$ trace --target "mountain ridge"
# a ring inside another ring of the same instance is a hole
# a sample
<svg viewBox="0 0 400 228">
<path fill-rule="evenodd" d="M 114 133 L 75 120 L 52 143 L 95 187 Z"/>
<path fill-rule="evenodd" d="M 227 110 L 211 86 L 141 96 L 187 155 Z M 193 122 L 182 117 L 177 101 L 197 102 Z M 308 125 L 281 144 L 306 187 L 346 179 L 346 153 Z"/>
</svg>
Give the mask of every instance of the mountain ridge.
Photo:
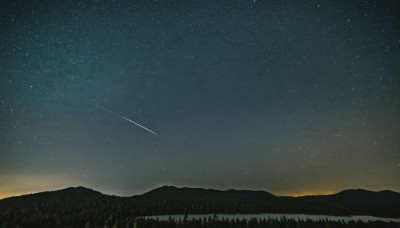
<svg viewBox="0 0 400 228">
<path fill-rule="evenodd" d="M 139 216 L 169 214 L 228 213 L 281 213 L 306 214 L 351 215 L 369 215 L 381 217 L 391 217 L 400 218 L 400 193 L 389 190 L 373 191 L 362 189 L 349 189 L 328 195 L 301 196 L 297 197 L 277 196 L 265 191 L 237 190 L 233 189 L 222 190 L 168 186 L 161 186 L 141 194 L 132 196 L 122 196 L 108 195 L 86 187 L 78 186 L 58 190 L 11 197 L 0 200 L 0 213 L 10 210 L 16 212 L 42 210 L 47 211 L 58 211 L 57 205 L 63 205 L 67 207 L 78 208 L 89 211 L 96 210 L 121 210 L 121 213 L 131 213 Z"/>
<path fill-rule="evenodd" d="M 237 197 L 244 197 L 249 200 L 254 197 L 263 197 L 276 198 L 277 196 L 265 191 L 238 190 L 232 189 L 225 190 L 221 190 L 202 188 L 177 187 L 173 186 L 162 186 L 139 195 L 132 196 L 132 197 L 159 198 L 170 197 L 176 199 L 188 197 L 190 198 L 199 200 L 204 199 L 216 199 L 220 197 L 222 198 L 234 200 Z"/>
<path fill-rule="evenodd" d="M 379 193 L 396 194 L 400 195 L 400 192 L 395 191 L 386 189 L 384 190 L 379 190 L 375 191 L 361 188 L 349 189 L 345 189 L 340 191 L 336 193 L 326 194 L 314 194 L 297 196 L 283 195 L 276 195 L 267 191 L 261 190 L 256 190 L 234 189 L 230 189 L 222 190 L 209 188 L 193 187 L 180 187 L 169 185 L 163 185 L 158 187 L 157 187 L 141 194 L 139 194 L 128 196 L 122 196 L 111 194 L 103 193 L 100 191 L 90 188 L 82 186 L 67 187 L 65 188 L 50 190 L 19 195 L 6 197 L 1 199 L 0 201 L 7 199 L 19 197 L 24 196 L 28 196 L 37 194 L 58 192 L 61 191 L 70 191 L 74 190 L 79 191 L 83 191 L 99 193 L 106 196 L 112 196 L 126 198 L 146 195 L 151 192 L 167 189 L 182 190 L 200 190 L 209 191 L 207 190 L 218 192 L 232 192 L 230 191 L 239 192 L 251 192 L 266 193 L 273 196 L 278 197 L 287 197 L 300 198 L 304 197 L 325 196 L 329 196 L 341 194 L 351 192 L 358 192 Z"/>
</svg>

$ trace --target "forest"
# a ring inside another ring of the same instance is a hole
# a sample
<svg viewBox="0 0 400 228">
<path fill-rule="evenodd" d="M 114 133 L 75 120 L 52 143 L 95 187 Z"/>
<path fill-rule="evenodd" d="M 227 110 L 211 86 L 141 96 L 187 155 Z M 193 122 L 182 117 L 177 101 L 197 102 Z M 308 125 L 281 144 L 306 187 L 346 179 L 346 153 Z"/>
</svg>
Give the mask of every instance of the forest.
<svg viewBox="0 0 400 228">
<path fill-rule="evenodd" d="M 242 219 L 220 219 L 210 216 L 209 218 L 199 219 L 191 219 L 189 220 L 185 219 L 176 221 L 171 219 L 167 221 L 160 221 L 152 219 L 135 219 L 133 226 L 136 227 L 164 227 L 169 228 L 182 227 L 194 227 L 192 228 L 203 227 L 214 228 L 221 227 L 244 228 L 249 228 L 272 227 L 281 228 L 294 227 L 298 228 L 329 227 L 333 228 L 336 227 L 383 227 L 381 228 L 390 227 L 399 227 L 400 224 L 377 221 L 372 222 L 352 221 L 347 223 L 343 221 L 335 221 L 321 220 L 317 221 L 309 220 L 299 220 L 282 218 L 282 219 L 249 219 L 250 220 Z M 129 225 L 128 223 L 123 225 Z"/>
<path fill-rule="evenodd" d="M 15 217 L 13 220 L 2 222 L 0 228 L 17 227 L 21 228 L 24 227 L 30 228 L 41 227 L 47 228 L 68 227 L 99 228 L 103 227 L 108 228 L 156 228 L 195 228 L 199 227 L 214 228 L 224 227 L 241 228 L 258 228 L 263 227 L 286 228 L 294 227 L 297 228 L 307 228 L 320 227 L 329 228 L 342 227 L 363 228 L 374 227 L 378 228 L 395 227 L 400 227 L 400 223 L 377 221 L 372 221 L 366 222 L 360 221 L 349 221 L 351 222 L 323 220 L 314 221 L 309 219 L 305 220 L 286 219 L 285 217 L 280 219 L 274 219 L 270 218 L 266 219 L 219 219 L 216 215 L 201 219 L 187 219 L 186 217 L 177 221 L 170 218 L 169 220 L 162 220 L 136 217 L 126 217 L 121 214 L 112 214 L 108 217 L 103 217 L 87 216 L 79 217 L 70 216 L 50 217 L 42 216 L 19 220 Z"/>
<path fill-rule="evenodd" d="M 230 214 L 283 213 L 326 214 L 337 215 L 363 214 L 368 215 L 387 215 L 385 217 L 399 217 L 399 208 L 398 193 L 379 193 L 364 191 L 350 191 L 335 197 L 336 203 L 331 202 L 325 196 L 317 198 L 310 197 L 296 198 L 275 196 L 266 192 L 242 191 L 233 190 L 223 191 L 212 190 L 168 187 L 162 187 L 138 196 L 128 197 L 122 197 L 106 195 L 93 190 L 81 187 L 32 194 L 0 200 L 0 227 L 88 227 L 399 227 L 399 224 L 380 222 L 352 222 L 348 223 L 329 221 L 299 221 L 287 219 L 278 220 L 274 219 L 262 220 L 234 220 L 230 221 L 213 217 L 203 220 L 189 219 L 178 220 L 158 221 L 154 219 L 144 219 L 143 216 L 176 214 L 216 214 L 223 213 Z"/>
</svg>

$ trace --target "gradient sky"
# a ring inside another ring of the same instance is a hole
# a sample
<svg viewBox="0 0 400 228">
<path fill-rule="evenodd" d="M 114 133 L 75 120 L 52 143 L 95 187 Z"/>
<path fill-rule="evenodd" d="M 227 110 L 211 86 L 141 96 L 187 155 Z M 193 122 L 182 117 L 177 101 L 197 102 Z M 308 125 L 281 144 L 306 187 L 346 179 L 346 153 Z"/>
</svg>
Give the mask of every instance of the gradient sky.
<svg viewBox="0 0 400 228">
<path fill-rule="evenodd" d="M 349 188 L 386 189 L 400 191 L 400 1 L 343 1 L 179 0 L 82 1 L 64 0 L 2 0 L 0 7 L 0 197 L 81 185 L 110 194 L 135 195 L 161 185 L 168 185 L 225 189 L 259 189 L 280 195 L 293 195 L 330 193 Z M 154 131 L 155 135 L 97 106 L 105 107 Z"/>
</svg>

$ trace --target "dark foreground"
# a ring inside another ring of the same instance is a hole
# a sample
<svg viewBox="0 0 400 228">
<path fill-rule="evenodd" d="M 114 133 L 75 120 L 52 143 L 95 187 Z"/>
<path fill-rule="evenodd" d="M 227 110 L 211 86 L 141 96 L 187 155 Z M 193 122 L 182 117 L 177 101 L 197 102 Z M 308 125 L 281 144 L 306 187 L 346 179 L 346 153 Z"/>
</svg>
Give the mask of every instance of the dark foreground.
<svg viewBox="0 0 400 228">
<path fill-rule="evenodd" d="M 176 214 L 251 214 L 270 213 L 293 214 L 359 215 L 369 215 L 374 216 L 400 218 L 400 193 L 388 191 L 374 192 L 363 190 L 347 190 L 333 195 L 301 197 L 279 197 L 266 192 L 256 191 L 239 191 L 235 190 L 221 191 L 206 189 L 198 189 L 167 187 L 162 187 L 138 196 L 128 197 L 109 196 L 86 188 L 79 187 L 50 192 L 45 192 L 0 200 L 0 228 L 13 227 L 23 228 L 48 227 L 54 228 L 59 227 L 155 227 L 400 227 L 400 224 L 379 221 L 373 222 L 343 222 L 322 220 L 318 221 L 297 221 L 292 219 L 234 220 L 227 220 L 214 218 L 202 219 L 190 219 L 162 221 L 140 218 L 144 216 Z"/>
<path fill-rule="evenodd" d="M 134 221 L 133 227 L 165 227 L 169 228 L 182 227 L 190 227 L 194 228 L 199 227 L 222 227 L 245 228 L 274 227 L 280 227 L 284 228 L 291 227 L 301 228 L 324 227 L 371 227 L 400 227 L 400 223 L 391 223 L 379 221 L 370 222 L 354 221 L 346 223 L 342 221 L 335 221 L 321 220 L 317 221 L 307 220 L 303 221 L 291 219 L 265 219 L 259 220 L 255 219 L 245 220 L 246 219 L 240 220 L 239 219 L 233 220 L 227 220 L 223 219 L 221 220 L 209 217 L 211 218 L 205 219 L 200 219 L 182 220 L 176 221 L 172 220 L 166 221 L 160 221 L 152 219 L 141 219 L 139 218 Z M 122 224 L 129 228 L 129 224 Z"/>
<path fill-rule="evenodd" d="M 153 219 L 135 218 L 131 217 L 122 219 L 112 215 L 103 222 L 89 218 L 87 222 L 76 220 L 72 218 L 66 219 L 62 217 L 58 218 L 41 218 L 41 220 L 31 220 L 28 218 L 22 221 L 13 221 L 3 222 L 0 226 L 1 228 L 12 227 L 27 227 L 31 228 L 40 227 L 67 227 L 100 228 L 104 227 L 115 228 L 119 227 L 126 228 L 162 228 L 191 228 L 202 227 L 215 228 L 220 227 L 243 228 L 261 228 L 259 227 L 288 228 L 292 227 L 301 228 L 324 227 L 324 228 L 347 227 L 357 228 L 358 227 L 374 227 L 378 228 L 393 227 L 400 227 L 400 223 L 377 221 L 364 222 L 360 221 L 349 221 L 351 222 L 321 220 L 317 221 L 305 220 L 304 221 L 291 219 L 265 219 L 259 220 L 255 219 L 245 220 L 234 219 L 230 220 L 226 219 L 219 219 L 215 217 L 211 217 L 202 219 L 185 219 L 176 221 L 171 219 L 166 221 L 162 221 Z"/>
</svg>

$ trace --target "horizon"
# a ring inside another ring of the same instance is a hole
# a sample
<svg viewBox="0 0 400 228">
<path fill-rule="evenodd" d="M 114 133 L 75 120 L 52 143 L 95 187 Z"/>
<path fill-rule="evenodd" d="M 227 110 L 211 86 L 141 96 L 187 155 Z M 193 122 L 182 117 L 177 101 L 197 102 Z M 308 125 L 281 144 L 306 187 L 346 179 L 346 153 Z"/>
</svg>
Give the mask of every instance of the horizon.
<svg viewBox="0 0 400 228">
<path fill-rule="evenodd" d="M 122 195 L 111 193 L 104 192 L 98 189 L 93 188 L 85 186 L 71 186 L 59 188 L 50 189 L 38 191 L 28 192 L 20 194 L 7 196 L 3 197 L 0 194 L 0 200 L 8 198 L 18 197 L 20 196 L 31 195 L 39 193 L 59 191 L 65 190 L 71 188 L 82 188 L 98 192 L 104 195 L 122 197 L 129 197 L 142 195 L 153 190 L 165 187 L 171 187 L 179 189 L 183 189 L 184 188 L 189 189 L 193 189 L 214 190 L 221 191 L 223 192 L 231 190 L 238 191 L 251 191 L 255 192 L 260 191 L 272 194 L 279 197 L 293 197 L 314 196 L 331 195 L 339 193 L 345 191 L 358 190 L 362 190 L 372 192 L 378 192 L 389 191 L 394 192 L 400 194 L 400 192 L 394 191 L 390 189 L 386 189 L 374 190 L 362 188 L 352 188 L 344 189 L 334 192 L 335 191 L 329 192 L 313 193 L 309 193 L 289 195 L 276 194 L 266 190 L 256 189 L 220 189 L 216 188 L 198 187 L 177 186 L 171 185 L 161 185 L 156 187 L 152 188 L 140 193 L 134 193 L 130 195 Z"/>
<path fill-rule="evenodd" d="M 137 194 L 161 185 L 188 186 L 203 186 L 216 189 L 262 189 L 276 195 L 300 195 L 333 192 L 351 188 L 400 190 L 400 28 L 400 1 L 338 1 L 222 0 L 120 1 L 116 3 L 105 0 L 89 1 L 23 1 L 0 1 L 0 76 L 0 197 L 73 185 L 89 186 L 100 191 L 120 195 Z"/>
</svg>

